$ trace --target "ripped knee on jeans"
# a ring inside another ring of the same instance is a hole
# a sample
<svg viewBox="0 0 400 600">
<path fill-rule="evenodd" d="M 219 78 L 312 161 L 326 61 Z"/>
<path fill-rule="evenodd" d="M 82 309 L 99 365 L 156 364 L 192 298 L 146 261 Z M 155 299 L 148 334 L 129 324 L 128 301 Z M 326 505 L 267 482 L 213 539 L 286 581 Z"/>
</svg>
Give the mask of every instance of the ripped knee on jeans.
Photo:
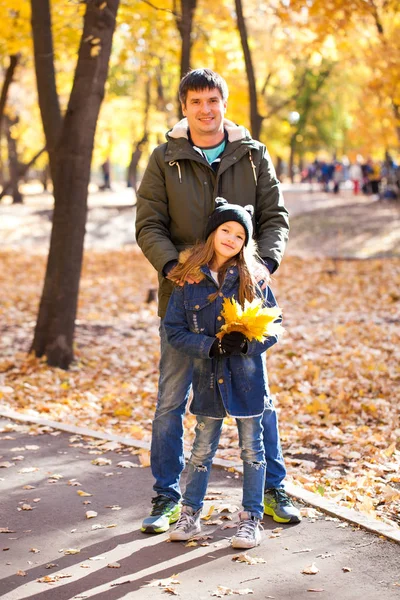
<svg viewBox="0 0 400 600">
<path fill-rule="evenodd" d="M 253 461 L 245 461 L 249 466 L 258 470 L 261 468 L 263 468 L 267 465 L 266 464 L 265 462 Z"/>
<path fill-rule="evenodd" d="M 197 465 L 192 463 L 194 470 L 198 472 L 206 472 L 208 471 L 207 466 L 203 465 Z"/>
</svg>

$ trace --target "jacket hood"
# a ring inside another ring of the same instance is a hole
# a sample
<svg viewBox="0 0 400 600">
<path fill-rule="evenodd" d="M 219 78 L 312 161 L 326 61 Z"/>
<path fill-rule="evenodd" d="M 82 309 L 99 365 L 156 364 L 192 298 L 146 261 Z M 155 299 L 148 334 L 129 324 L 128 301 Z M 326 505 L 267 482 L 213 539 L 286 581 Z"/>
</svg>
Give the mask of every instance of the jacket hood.
<svg viewBox="0 0 400 600">
<path fill-rule="evenodd" d="M 188 259 L 191 255 L 193 251 L 193 247 L 189 247 L 179 253 L 178 260 L 179 264 L 185 264 Z M 205 274 L 201 271 L 201 267 L 196 267 L 188 274 L 191 276 L 195 279 L 200 281 L 201 280 L 205 278 Z M 172 274 L 172 278 L 170 275 L 170 279 L 175 280 Z"/>
<path fill-rule="evenodd" d="M 244 140 L 250 141 L 252 139 L 250 133 L 245 127 L 237 125 L 233 122 L 227 119 L 224 119 L 223 123 L 228 135 L 228 141 L 232 143 L 233 142 Z M 187 118 L 182 118 L 166 135 L 167 139 L 175 139 L 184 138 L 188 140 L 188 131 L 189 127 Z"/>
</svg>

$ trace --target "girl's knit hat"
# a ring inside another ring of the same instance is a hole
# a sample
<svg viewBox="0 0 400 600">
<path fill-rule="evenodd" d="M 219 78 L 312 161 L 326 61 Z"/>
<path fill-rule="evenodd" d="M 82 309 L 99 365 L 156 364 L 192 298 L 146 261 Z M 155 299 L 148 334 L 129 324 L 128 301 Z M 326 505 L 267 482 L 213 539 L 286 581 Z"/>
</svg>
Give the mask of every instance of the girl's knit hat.
<svg viewBox="0 0 400 600">
<path fill-rule="evenodd" d="M 243 226 L 246 236 L 245 245 L 246 247 L 253 234 L 253 228 L 252 219 L 254 212 L 253 206 L 249 205 L 243 207 L 236 204 L 231 204 L 225 199 L 221 197 L 217 197 L 215 200 L 215 209 L 208 218 L 205 234 L 206 238 L 222 224 L 231 221 L 239 222 Z"/>
</svg>

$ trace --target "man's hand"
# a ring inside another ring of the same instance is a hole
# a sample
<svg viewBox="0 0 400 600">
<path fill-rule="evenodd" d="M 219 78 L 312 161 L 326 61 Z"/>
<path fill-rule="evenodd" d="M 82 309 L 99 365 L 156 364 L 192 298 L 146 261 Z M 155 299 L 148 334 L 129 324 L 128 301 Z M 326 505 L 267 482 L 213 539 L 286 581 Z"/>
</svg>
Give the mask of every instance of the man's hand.
<svg viewBox="0 0 400 600">
<path fill-rule="evenodd" d="M 191 284 L 199 283 L 200 281 L 200 279 L 196 279 L 191 276 L 187 276 L 184 280 L 176 281 L 174 280 L 176 284 L 182 287 L 184 286 L 185 282 Z"/>
<path fill-rule="evenodd" d="M 254 270 L 254 275 L 257 282 L 258 283 L 262 282 L 264 283 L 260 286 L 262 290 L 266 289 L 270 280 L 270 273 L 267 267 L 261 263 L 257 263 Z"/>
<path fill-rule="evenodd" d="M 170 279 L 172 281 L 176 284 L 182 287 L 184 284 L 186 282 L 190 284 L 199 283 L 200 279 L 198 279 L 188 275 L 185 279 L 178 281 L 174 278 L 169 276 L 174 267 L 178 264 L 178 260 L 174 260 L 170 261 L 165 265 L 163 270 L 163 274 L 166 279 Z"/>
</svg>

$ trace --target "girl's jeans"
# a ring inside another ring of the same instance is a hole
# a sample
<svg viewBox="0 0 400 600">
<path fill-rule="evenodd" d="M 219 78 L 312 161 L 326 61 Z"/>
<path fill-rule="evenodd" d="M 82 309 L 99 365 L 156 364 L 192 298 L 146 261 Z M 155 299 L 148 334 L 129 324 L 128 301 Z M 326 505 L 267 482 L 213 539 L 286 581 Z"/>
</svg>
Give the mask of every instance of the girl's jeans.
<svg viewBox="0 0 400 600">
<path fill-rule="evenodd" d="M 156 493 L 165 495 L 178 502 L 181 498 L 180 485 L 180 477 L 185 465 L 183 443 L 183 418 L 190 392 L 192 376 L 192 362 L 190 357 L 174 349 L 168 342 L 162 320 L 161 319 L 160 329 L 161 349 L 158 400 L 152 430 L 151 453 L 151 466 L 155 484 L 153 488 Z M 273 407 L 264 411 L 262 420 L 265 451 L 266 471 L 265 489 L 283 487 L 282 483 L 286 473 L 280 442 L 277 415 Z"/>
<path fill-rule="evenodd" d="M 256 518 L 263 519 L 263 503 L 265 472 L 265 457 L 263 439 L 262 416 L 257 417 L 236 418 L 243 465 L 243 508 Z M 195 511 L 202 509 L 205 494 L 207 489 L 212 461 L 217 449 L 224 419 L 215 419 L 207 417 L 197 416 L 196 435 L 189 464 L 186 487 L 183 497 L 183 504 L 191 507 Z"/>
</svg>

